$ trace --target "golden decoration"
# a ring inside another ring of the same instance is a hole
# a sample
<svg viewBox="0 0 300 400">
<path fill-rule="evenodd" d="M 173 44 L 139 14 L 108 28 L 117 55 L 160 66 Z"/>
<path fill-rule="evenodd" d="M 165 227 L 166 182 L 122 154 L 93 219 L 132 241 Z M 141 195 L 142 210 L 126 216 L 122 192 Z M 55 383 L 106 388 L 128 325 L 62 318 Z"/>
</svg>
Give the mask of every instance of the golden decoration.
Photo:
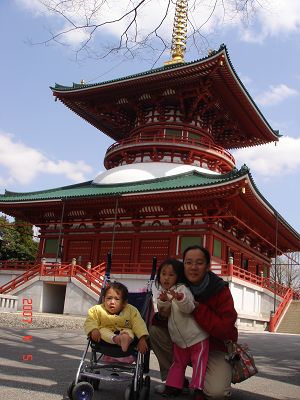
<svg viewBox="0 0 300 400">
<path fill-rule="evenodd" d="M 174 23 L 173 30 L 172 38 L 171 55 L 171 59 L 163 64 L 167 65 L 180 63 L 184 63 L 184 57 L 186 48 L 187 32 L 187 26 L 188 0 L 177 0 L 176 3 Z"/>
</svg>

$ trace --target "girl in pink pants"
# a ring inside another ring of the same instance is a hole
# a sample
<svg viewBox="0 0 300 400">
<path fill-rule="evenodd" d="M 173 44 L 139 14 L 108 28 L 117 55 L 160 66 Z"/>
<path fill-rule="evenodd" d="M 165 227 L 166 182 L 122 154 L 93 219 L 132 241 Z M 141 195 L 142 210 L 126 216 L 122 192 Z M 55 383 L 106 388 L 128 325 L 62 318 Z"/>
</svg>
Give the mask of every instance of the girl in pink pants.
<svg viewBox="0 0 300 400">
<path fill-rule="evenodd" d="M 179 394 L 184 385 L 184 378 L 187 365 L 191 362 L 193 369 L 192 379 L 190 383 L 190 388 L 194 390 L 194 398 L 201 399 L 208 357 L 209 347 L 208 335 L 196 322 L 191 314 L 195 307 L 195 303 L 194 298 L 190 290 L 182 283 L 183 273 L 183 263 L 175 259 L 168 259 L 161 264 L 158 270 L 156 281 L 156 285 L 160 291 L 158 295 L 157 303 L 159 314 L 168 317 L 168 328 L 173 344 L 173 362 L 169 370 L 166 382 L 166 387 L 163 395 L 167 396 Z"/>
</svg>

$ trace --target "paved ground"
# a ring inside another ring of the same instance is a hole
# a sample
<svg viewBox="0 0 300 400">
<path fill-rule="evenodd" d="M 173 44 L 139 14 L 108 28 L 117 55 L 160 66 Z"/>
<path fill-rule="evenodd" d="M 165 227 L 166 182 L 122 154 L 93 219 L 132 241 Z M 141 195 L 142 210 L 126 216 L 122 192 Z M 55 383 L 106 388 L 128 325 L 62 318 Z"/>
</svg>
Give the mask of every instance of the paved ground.
<svg viewBox="0 0 300 400">
<path fill-rule="evenodd" d="M 86 339 L 81 331 L 65 331 L 57 329 L 35 329 L 27 330 L 19 328 L 0 328 L 0 400 L 67 400 L 66 390 L 70 382 L 74 379 L 79 360 L 85 347 Z M 240 333 L 240 342 L 247 342 L 253 350 L 259 371 L 258 375 L 240 384 L 233 386 L 233 400 L 269 400 L 273 399 L 288 400 L 300 400 L 300 335 L 275 334 L 263 333 Z M 112 399 L 117 400 L 123 399 L 124 385 L 109 384 L 104 382 L 101 386 L 101 390 L 95 394 L 94 400 Z M 157 400 L 162 398 L 153 392 L 153 388 L 159 380 L 159 376 L 157 364 L 155 357 L 151 355 L 151 399 Z M 27 354 L 32 355 L 32 361 L 22 361 L 22 357 Z M 26 342 L 22 339 L 27 335 L 32 335 L 32 341 Z M 177 400 L 188 400 L 191 396 L 182 396 Z"/>
</svg>

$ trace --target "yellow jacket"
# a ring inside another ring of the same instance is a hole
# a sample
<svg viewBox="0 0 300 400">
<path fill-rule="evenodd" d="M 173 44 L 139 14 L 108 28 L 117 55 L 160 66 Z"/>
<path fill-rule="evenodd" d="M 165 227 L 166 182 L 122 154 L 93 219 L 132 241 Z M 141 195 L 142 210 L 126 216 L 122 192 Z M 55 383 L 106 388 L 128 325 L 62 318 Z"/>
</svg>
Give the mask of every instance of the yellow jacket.
<svg viewBox="0 0 300 400">
<path fill-rule="evenodd" d="M 92 306 L 88 311 L 88 315 L 84 324 L 84 330 L 87 335 L 94 329 L 98 329 L 104 327 L 111 329 L 113 331 L 119 331 L 125 328 L 131 329 L 136 337 L 139 338 L 145 335 L 148 336 L 149 334 L 145 322 L 142 318 L 140 313 L 137 308 L 129 304 L 126 305 L 122 311 L 118 314 L 111 314 L 107 312 L 103 304 Z"/>
</svg>

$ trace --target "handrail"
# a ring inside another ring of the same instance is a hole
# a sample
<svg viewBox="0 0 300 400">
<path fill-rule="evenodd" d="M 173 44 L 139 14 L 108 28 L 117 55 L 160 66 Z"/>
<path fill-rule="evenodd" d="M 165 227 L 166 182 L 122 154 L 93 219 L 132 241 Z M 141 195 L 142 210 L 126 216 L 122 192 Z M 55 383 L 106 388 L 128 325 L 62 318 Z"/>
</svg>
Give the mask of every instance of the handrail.
<svg viewBox="0 0 300 400">
<path fill-rule="evenodd" d="M 42 263 L 26 271 L 22 274 L 8 282 L 0 287 L 0 293 L 5 294 L 19 287 L 26 282 L 37 276 L 54 277 L 73 277 L 79 281 L 84 284 L 97 294 L 99 295 L 102 286 L 104 273 L 101 273 L 101 269 L 96 270 L 93 272 L 91 272 L 78 265 L 69 264 L 53 263 Z"/>
<path fill-rule="evenodd" d="M 8 282 L 0 287 L 0 294 L 6 294 L 20 286 L 24 283 L 39 275 L 40 273 L 40 269 L 37 265 L 17 277 Z"/>
<path fill-rule="evenodd" d="M 231 153 L 222 147 L 211 143 L 207 141 L 199 140 L 188 138 L 180 138 L 169 135 L 164 136 L 160 135 L 143 135 L 142 137 L 136 136 L 124 139 L 114 143 L 108 148 L 106 152 L 106 156 L 112 151 L 124 146 L 137 144 L 144 143 L 161 143 L 180 144 L 184 144 L 188 145 L 188 147 L 192 146 L 199 147 L 204 147 L 207 149 L 215 151 L 220 154 L 224 155 L 228 158 L 235 164 L 235 160 Z"/>
<path fill-rule="evenodd" d="M 92 267 L 90 272 L 93 274 L 96 274 L 97 273 L 101 275 L 104 275 L 106 267 L 106 262 L 103 262 L 98 265 L 94 267 Z"/>
<path fill-rule="evenodd" d="M 9 260 L 0 260 L 0 270 L 21 270 L 31 268 L 35 266 L 36 264 L 37 263 L 33 261 L 29 261 Z"/>
<path fill-rule="evenodd" d="M 24 283 L 38 275 L 52 277 L 73 277 L 90 288 L 96 293 L 99 294 L 102 286 L 106 263 L 104 262 L 91 268 L 84 268 L 78 265 L 70 263 L 54 263 L 48 262 L 35 265 L 27 270 L 22 274 L 0 287 L 0 293 L 4 294 L 19 287 Z M 217 265 L 212 265 L 212 270 L 221 276 L 232 276 L 267 289 L 281 297 L 284 298 L 287 293 L 290 289 L 273 281 L 269 278 L 264 278 L 231 264 L 221 264 Z M 113 262 L 113 274 L 142 275 L 146 275 L 151 274 L 152 265 L 150 261 L 142 263 Z M 293 291 L 293 295 L 294 299 L 300 299 L 300 292 Z M 31 266 L 31 262 L 28 262 L 27 266 Z M 23 268 L 26 262 L 22 262 Z"/>
<path fill-rule="evenodd" d="M 280 296 L 283 297 L 285 296 L 287 292 L 290 288 L 280 284 L 272 280 L 270 279 L 272 278 L 264 278 L 263 281 L 263 287 Z"/>
<path fill-rule="evenodd" d="M 289 288 L 286 293 L 284 297 L 282 302 L 280 303 L 275 312 L 271 317 L 270 319 L 269 328 L 270 332 L 275 332 L 278 325 L 279 321 L 285 310 L 286 310 L 290 303 L 293 299 L 293 289 Z"/>
</svg>

